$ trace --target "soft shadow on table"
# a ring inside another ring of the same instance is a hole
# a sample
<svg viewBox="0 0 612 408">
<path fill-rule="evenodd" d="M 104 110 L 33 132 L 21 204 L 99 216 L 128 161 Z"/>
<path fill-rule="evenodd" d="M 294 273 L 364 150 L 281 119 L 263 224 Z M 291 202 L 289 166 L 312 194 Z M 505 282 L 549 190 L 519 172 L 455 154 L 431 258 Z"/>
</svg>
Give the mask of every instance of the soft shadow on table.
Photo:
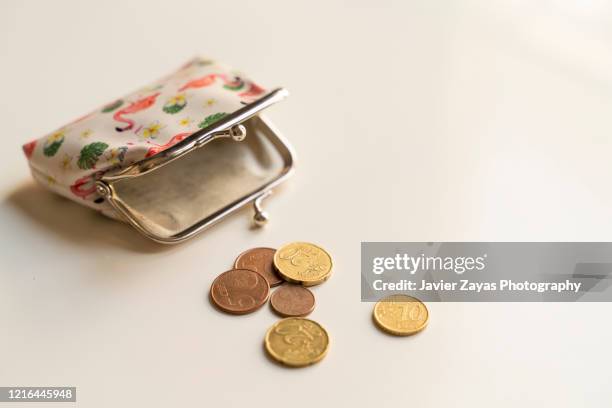
<svg viewBox="0 0 612 408">
<path fill-rule="evenodd" d="M 110 219 L 89 208 L 77 204 L 65 198 L 44 189 L 33 182 L 24 184 L 11 193 L 1 205 L 15 208 L 20 213 L 45 229 L 55 234 L 59 239 L 63 239 L 79 246 L 89 246 L 94 247 L 114 246 L 141 253 L 155 253 L 169 250 L 171 246 L 159 244 L 149 240 L 142 236 L 128 225 L 118 221 Z"/>
</svg>

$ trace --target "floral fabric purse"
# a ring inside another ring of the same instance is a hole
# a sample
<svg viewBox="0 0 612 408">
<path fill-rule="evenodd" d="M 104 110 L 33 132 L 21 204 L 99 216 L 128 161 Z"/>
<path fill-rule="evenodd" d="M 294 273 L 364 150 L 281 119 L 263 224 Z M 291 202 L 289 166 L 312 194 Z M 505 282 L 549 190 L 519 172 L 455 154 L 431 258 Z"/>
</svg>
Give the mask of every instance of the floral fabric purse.
<svg viewBox="0 0 612 408">
<path fill-rule="evenodd" d="M 263 224 L 267 218 L 260 208 L 260 200 L 269 194 L 271 189 L 288 177 L 293 167 L 293 155 L 289 145 L 259 112 L 282 99 L 289 93 L 281 88 L 269 91 L 225 65 L 197 57 L 175 72 L 152 84 L 111 102 L 43 137 L 25 144 L 23 148 L 34 178 L 47 188 L 70 199 L 99 211 L 108 216 L 126 221 L 146 236 L 159 242 L 172 243 L 187 239 L 248 203 L 255 204 L 257 224 Z"/>
</svg>

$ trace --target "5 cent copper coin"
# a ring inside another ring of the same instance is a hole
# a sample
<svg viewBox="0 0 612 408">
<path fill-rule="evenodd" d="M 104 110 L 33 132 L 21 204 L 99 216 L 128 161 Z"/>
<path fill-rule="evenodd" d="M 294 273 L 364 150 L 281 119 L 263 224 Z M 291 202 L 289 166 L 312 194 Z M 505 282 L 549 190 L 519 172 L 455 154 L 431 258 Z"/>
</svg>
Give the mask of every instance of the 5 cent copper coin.
<svg viewBox="0 0 612 408">
<path fill-rule="evenodd" d="M 261 307 L 268 299 L 270 290 L 268 282 L 262 275 L 252 270 L 240 269 L 234 269 L 223 273 L 216 278 L 211 285 L 210 296 L 213 303 L 220 309 L 226 312 L 234 314 L 246 314 L 254 311 Z"/>
<path fill-rule="evenodd" d="M 308 315 L 314 310 L 315 304 L 315 298 L 312 292 L 308 289 L 299 285 L 286 284 L 275 290 L 270 299 L 271 306 L 275 312 L 284 317 L 302 317 Z"/>
<path fill-rule="evenodd" d="M 249 250 L 248 250 L 239 255 L 235 262 L 234 268 L 239 269 L 247 269 L 255 271 L 261 274 L 268 280 L 270 287 L 274 287 L 279 285 L 284 281 L 275 271 L 273 265 L 273 261 L 276 250 L 271 248 L 254 248 Z"/>
</svg>

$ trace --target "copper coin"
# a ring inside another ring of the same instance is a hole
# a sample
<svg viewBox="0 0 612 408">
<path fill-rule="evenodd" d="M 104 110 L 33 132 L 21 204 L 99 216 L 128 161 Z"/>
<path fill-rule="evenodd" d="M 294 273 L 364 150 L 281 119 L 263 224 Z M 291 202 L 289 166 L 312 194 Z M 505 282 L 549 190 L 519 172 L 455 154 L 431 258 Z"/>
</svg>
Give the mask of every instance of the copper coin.
<svg viewBox="0 0 612 408">
<path fill-rule="evenodd" d="M 234 314 L 244 314 L 252 312 L 256 310 L 266 303 L 269 296 L 270 289 L 267 280 L 260 274 L 254 271 L 243 269 L 233 269 L 219 275 L 213 282 L 211 286 L 210 293 L 211 299 L 218 308 L 226 312 Z"/>
<path fill-rule="evenodd" d="M 275 312 L 285 317 L 302 317 L 308 315 L 314 310 L 315 304 L 315 298 L 312 292 L 308 289 L 299 285 L 287 284 L 275 290 L 271 297 L 270 301 L 271 305 Z"/>
<path fill-rule="evenodd" d="M 240 269 L 247 269 L 255 271 L 261 274 L 268 280 L 270 287 L 274 287 L 279 285 L 284 281 L 275 271 L 273 265 L 273 260 L 276 250 L 271 248 L 254 248 L 249 250 L 248 250 L 239 255 L 235 262 L 235 268 Z"/>
</svg>

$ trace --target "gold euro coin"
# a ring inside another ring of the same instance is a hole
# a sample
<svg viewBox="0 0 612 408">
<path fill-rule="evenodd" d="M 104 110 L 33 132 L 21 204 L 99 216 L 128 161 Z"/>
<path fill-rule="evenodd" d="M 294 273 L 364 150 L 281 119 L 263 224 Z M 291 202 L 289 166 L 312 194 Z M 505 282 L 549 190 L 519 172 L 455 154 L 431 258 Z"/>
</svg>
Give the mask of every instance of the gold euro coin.
<svg viewBox="0 0 612 408">
<path fill-rule="evenodd" d="M 289 282 L 301 284 L 305 286 L 311 286 L 319 284 L 325 281 L 331 275 L 332 265 L 332 260 L 330 255 L 323 249 L 313 244 L 301 242 L 293 242 L 280 247 L 276 252 L 274 256 L 274 265 L 277 271 L 283 278 Z"/>
<path fill-rule="evenodd" d="M 295 367 L 302 367 L 317 363 L 326 355 L 329 345 L 329 338 L 327 332 L 321 325 L 314 321 L 305 318 L 293 317 L 289 317 L 277 322 L 270 328 L 266 334 L 264 343 L 267 353 L 275 360 L 285 365 Z"/>
<path fill-rule="evenodd" d="M 399 336 L 406 336 L 414 334 L 424 329 L 427 325 L 429 316 L 428 311 L 424 303 L 417 299 L 406 295 L 394 295 L 384 298 L 375 304 L 373 314 L 373 319 L 378 327 L 391 334 Z"/>
</svg>

